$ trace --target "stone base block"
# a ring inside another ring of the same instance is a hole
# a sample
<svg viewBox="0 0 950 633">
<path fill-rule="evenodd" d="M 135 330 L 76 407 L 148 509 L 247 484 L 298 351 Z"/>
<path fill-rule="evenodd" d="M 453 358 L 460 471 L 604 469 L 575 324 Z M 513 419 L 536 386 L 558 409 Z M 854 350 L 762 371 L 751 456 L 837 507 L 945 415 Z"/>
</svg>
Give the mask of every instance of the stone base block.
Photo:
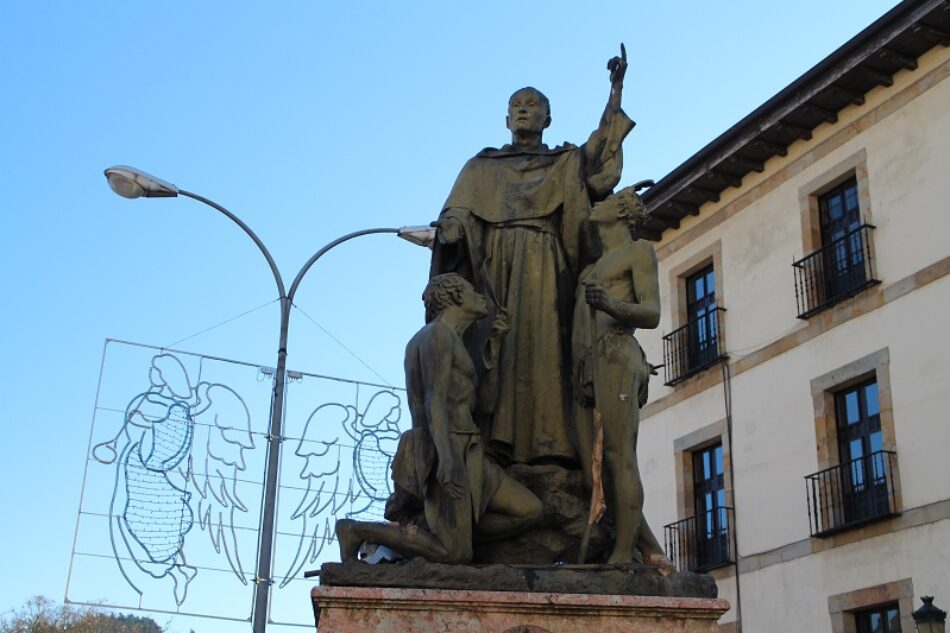
<svg viewBox="0 0 950 633">
<path fill-rule="evenodd" d="M 729 608 L 729 603 L 723 599 L 699 598 L 481 591 L 317 586 L 311 594 L 320 633 L 396 633 L 442 631 L 457 633 L 688 633 L 713 633 L 718 630 L 717 621 Z"/>
</svg>

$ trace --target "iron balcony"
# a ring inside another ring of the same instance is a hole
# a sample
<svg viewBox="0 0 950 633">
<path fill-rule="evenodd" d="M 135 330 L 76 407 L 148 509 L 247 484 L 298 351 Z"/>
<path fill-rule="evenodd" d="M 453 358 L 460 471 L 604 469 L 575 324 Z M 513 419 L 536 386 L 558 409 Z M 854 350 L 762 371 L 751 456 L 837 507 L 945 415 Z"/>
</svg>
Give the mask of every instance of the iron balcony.
<svg viewBox="0 0 950 633">
<path fill-rule="evenodd" d="M 881 450 L 823 470 L 805 477 L 811 535 L 821 537 L 854 527 L 900 514 L 898 504 L 897 457 L 894 451 Z"/>
<path fill-rule="evenodd" d="M 668 387 L 684 380 L 726 357 L 722 344 L 722 319 L 726 308 L 718 307 L 711 310 L 701 317 L 692 320 L 663 337 L 663 347 L 665 374 L 665 383 Z"/>
<path fill-rule="evenodd" d="M 846 299 L 881 281 L 874 277 L 873 262 L 870 246 L 870 232 L 875 226 L 865 223 L 825 246 L 793 263 L 798 318 L 805 319 Z"/>
<path fill-rule="evenodd" d="M 664 526 L 665 546 L 667 555 L 679 571 L 703 572 L 735 562 L 735 546 L 733 525 L 734 517 L 733 507 L 721 506 L 700 514 Z"/>
</svg>

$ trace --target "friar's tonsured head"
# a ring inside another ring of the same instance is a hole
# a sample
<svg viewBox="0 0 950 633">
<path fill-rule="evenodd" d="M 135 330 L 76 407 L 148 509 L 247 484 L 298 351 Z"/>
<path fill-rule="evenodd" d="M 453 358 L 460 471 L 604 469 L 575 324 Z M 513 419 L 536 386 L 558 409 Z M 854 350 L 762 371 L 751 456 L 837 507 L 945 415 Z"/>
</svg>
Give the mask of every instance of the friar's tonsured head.
<svg viewBox="0 0 950 633">
<path fill-rule="evenodd" d="M 539 134 L 551 124 L 551 115 L 550 101 L 542 92 L 532 87 L 524 87 L 514 92 L 509 99 L 508 106 L 508 114 L 506 118 L 506 125 L 513 133 L 520 132 L 533 132 Z"/>
</svg>

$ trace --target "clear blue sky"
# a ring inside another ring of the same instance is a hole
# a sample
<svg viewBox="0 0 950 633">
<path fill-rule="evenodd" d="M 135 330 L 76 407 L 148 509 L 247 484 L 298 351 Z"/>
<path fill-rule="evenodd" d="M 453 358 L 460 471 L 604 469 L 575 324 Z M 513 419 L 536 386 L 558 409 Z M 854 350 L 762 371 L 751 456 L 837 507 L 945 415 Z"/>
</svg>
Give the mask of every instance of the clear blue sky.
<svg viewBox="0 0 950 633">
<path fill-rule="evenodd" d="M 228 220 L 191 200 L 121 200 L 108 190 L 101 170 L 112 164 L 131 164 L 228 206 L 260 234 L 288 279 L 319 246 L 344 233 L 367 227 L 423 224 L 435 218 L 460 167 L 477 150 L 506 143 L 505 108 L 509 92 L 528 83 L 546 92 L 554 107 L 547 142 L 584 141 L 599 119 L 609 88 L 605 63 L 625 41 L 630 61 L 623 107 L 639 124 L 625 143 L 624 185 L 645 178 L 658 179 L 886 11 L 893 0 L 682 2 L 448 2 L 380 3 L 138 2 L 7 0 L 0 8 L 0 259 L 3 295 L 2 344 L 3 441 L 0 445 L 5 572 L 0 578 L 1 611 L 35 594 L 63 597 L 103 342 L 106 336 L 166 346 L 277 297 L 267 267 L 251 242 Z M 301 288 L 297 304 L 390 382 L 402 384 L 402 346 L 423 320 L 419 296 L 427 276 L 428 252 L 388 236 L 374 236 L 342 246 L 318 264 Z M 177 346 L 189 350 L 267 365 L 275 364 L 278 310 L 276 303 Z M 297 312 L 291 325 L 290 368 L 378 382 L 377 377 Z"/>
</svg>

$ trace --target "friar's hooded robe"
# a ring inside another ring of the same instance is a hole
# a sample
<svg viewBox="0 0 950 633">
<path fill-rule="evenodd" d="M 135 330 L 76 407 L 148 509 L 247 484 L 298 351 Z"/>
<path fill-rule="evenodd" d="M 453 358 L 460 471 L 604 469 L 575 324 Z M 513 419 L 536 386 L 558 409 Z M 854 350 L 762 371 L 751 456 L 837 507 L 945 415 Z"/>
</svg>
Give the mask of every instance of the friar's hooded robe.
<svg viewBox="0 0 950 633">
<path fill-rule="evenodd" d="M 479 362 L 484 356 L 492 319 L 484 319 L 471 327 L 466 338 L 481 380 L 475 419 L 494 453 L 504 461 L 527 463 L 550 459 L 572 461 L 577 459 L 569 428 L 571 400 L 570 337 L 576 277 L 584 262 L 584 227 L 593 201 L 605 198 L 619 181 L 622 167 L 622 141 L 635 125 L 622 110 L 606 110 L 598 128 L 581 148 L 567 143 L 550 150 L 546 145 L 530 148 L 507 145 L 500 149 L 486 148 L 465 164 L 445 204 L 439 219 L 454 218 L 463 226 L 463 240 L 456 244 L 435 244 L 431 273 L 459 272 L 509 316 L 511 327 L 492 362 Z"/>
</svg>

